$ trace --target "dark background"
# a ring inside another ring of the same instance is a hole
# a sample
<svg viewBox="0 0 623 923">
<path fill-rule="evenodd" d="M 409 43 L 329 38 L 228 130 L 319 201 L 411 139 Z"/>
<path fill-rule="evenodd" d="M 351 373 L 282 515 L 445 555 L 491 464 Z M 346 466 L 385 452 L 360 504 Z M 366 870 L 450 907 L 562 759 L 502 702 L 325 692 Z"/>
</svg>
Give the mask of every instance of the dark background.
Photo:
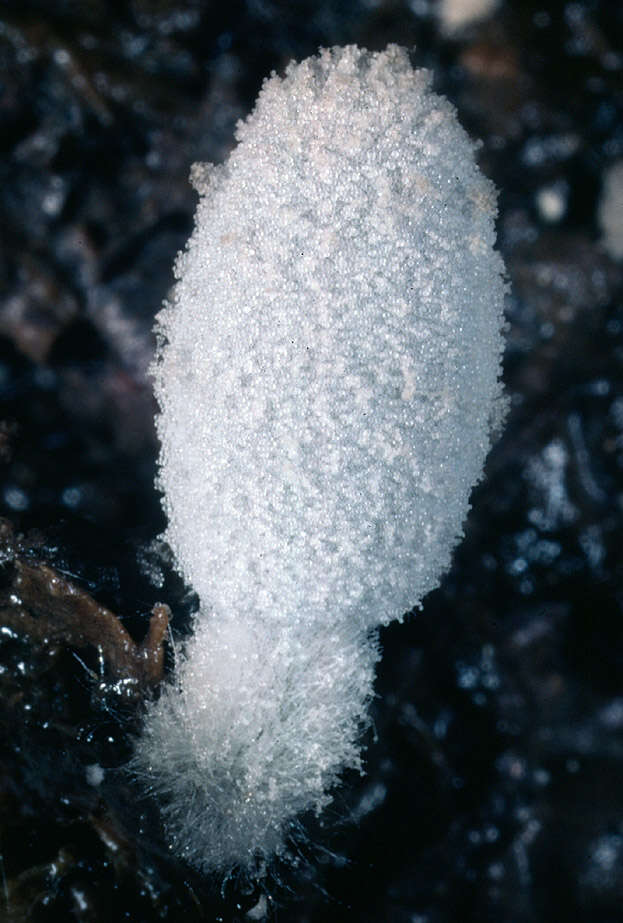
<svg viewBox="0 0 623 923">
<path fill-rule="evenodd" d="M 221 161 L 232 147 L 235 121 L 249 112 L 264 76 L 327 45 L 352 42 L 381 50 L 390 40 L 414 49 L 413 61 L 434 71 L 436 88 L 456 103 L 463 126 L 483 141 L 479 162 L 500 189 L 499 241 L 512 285 L 505 375 L 511 406 L 506 429 L 491 455 L 450 574 L 418 615 L 385 631 L 366 778 L 349 777 L 321 824 L 310 822 L 298 866 L 276 867 L 263 883 L 206 880 L 167 855 L 154 806 L 125 770 L 141 706 L 115 693 L 95 652 L 60 644 L 51 651 L 12 629 L 0 634 L 0 920 L 191 921 L 255 919 L 424 923 L 574 920 L 607 923 L 623 920 L 623 490 L 623 265 L 604 248 L 598 217 L 605 170 L 623 157 L 622 6 L 613 1 L 501 3 L 484 21 L 448 35 L 431 0 L 170 2 L 153 0 L 4 2 L 0 8 L 0 512 L 23 534 L 22 553 L 48 561 L 119 615 L 138 641 L 158 599 L 173 606 L 173 634 L 183 636 L 193 604 L 155 541 L 164 524 L 153 482 L 157 449 L 149 378 L 153 318 L 172 283 L 172 261 L 190 233 L 196 198 L 186 179 L 193 160 Z M 560 215 L 543 212 L 543 190 L 552 190 Z"/>
</svg>

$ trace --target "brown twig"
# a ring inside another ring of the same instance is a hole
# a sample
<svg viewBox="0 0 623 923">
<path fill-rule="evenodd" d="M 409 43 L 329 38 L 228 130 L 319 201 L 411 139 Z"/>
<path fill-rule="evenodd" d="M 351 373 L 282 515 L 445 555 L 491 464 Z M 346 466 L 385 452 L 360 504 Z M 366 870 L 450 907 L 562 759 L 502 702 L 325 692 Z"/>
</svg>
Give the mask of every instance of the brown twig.
<svg viewBox="0 0 623 923">
<path fill-rule="evenodd" d="M 63 577 L 50 566 L 18 558 L 13 561 L 13 575 L 8 589 L 0 599 L 0 622 L 18 632 L 24 632 L 41 644 L 62 644 L 78 648 L 93 646 L 100 651 L 114 680 L 133 679 L 139 687 L 156 685 L 162 678 L 164 652 L 164 639 L 169 622 L 170 610 L 166 604 L 158 604 L 153 607 L 148 631 L 142 643 L 136 644 L 116 615 L 98 603 L 87 593 Z"/>
</svg>

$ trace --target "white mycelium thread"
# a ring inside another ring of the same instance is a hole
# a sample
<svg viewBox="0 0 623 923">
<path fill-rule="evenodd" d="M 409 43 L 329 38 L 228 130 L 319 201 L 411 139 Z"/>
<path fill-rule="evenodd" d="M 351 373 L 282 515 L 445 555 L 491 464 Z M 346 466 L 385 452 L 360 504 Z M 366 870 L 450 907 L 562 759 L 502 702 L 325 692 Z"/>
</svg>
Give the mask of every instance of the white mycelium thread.
<svg viewBox="0 0 623 923">
<path fill-rule="evenodd" d="M 373 54 L 353 46 L 327 50 L 266 80 L 253 113 L 237 128 L 238 145 L 223 167 L 196 166 L 193 179 L 201 196 L 193 235 L 177 262 L 175 294 L 158 319 L 162 342 L 155 371 L 162 448 L 160 478 L 169 525 L 166 535 L 183 575 L 199 594 L 202 608 L 174 681 L 149 708 L 136 758 L 164 797 L 164 816 L 173 849 L 206 870 L 251 865 L 282 850 L 298 814 L 324 808 L 343 769 L 360 766 L 360 741 L 377 662 L 376 629 L 418 604 L 447 568 L 488 449 L 491 419 L 498 407 L 504 267 L 494 247 L 495 193 L 474 163 L 473 145 L 457 122 L 453 106 L 430 90 L 430 74 L 412 69 L 405 51 L 395 46 Z"/>
</svg>

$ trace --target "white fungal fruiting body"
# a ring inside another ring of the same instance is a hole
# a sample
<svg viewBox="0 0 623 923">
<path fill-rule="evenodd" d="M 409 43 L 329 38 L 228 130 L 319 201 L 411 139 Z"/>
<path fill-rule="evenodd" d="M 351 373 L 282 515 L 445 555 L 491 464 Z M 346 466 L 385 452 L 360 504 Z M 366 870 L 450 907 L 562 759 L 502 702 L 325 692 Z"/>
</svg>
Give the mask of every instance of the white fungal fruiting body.
<svg viewBox="0 0 623 923">
<path fill-rule="evenodd" d="M 195 183 L 201 195 L 194 233 L 177 262 L 175 294 L 158 319 L 163 342 L 155 371 L 162 448 L 160 478 L 169 525 L 166 535 L 182 573 L 199 594 L 202 609 L 175 680 L 149 708 L 136 759 L 154 773 L 155 786 L 168 795 L 164 816 L 174 848 L 205 869 L 248 864 L 281 849 L 291 823 L 302 810 L 323 808 L 342 769 L 360 766 L 359 743 L 377 660 L 375 630 L 419 603 L 447 567 L 488 449 L 491 420 L 498 407 L 504 267 L 494 247 L 495 194 L 474 163 L 473 146 L 458 123 L 452 105 L 432 92 L 428 72 L 412 70 L 406 52 L 394 46 L 374 55 L 352 46 L 327 50 L 266 81 L 252 115 L 237 128 L 238 146 L 223 167 L 195 167 Z"/>
</svg>

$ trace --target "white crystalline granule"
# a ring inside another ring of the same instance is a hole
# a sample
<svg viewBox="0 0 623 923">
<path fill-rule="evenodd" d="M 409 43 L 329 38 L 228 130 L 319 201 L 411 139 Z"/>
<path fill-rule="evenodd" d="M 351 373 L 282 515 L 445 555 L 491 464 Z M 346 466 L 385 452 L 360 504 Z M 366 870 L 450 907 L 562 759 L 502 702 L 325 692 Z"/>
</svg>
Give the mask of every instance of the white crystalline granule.
<svg viewBox="0 0 623 923">
<path fill-rule="evenodd" d="M 165 795 L 165 818 L 173 848 L 204 869 L 243 865 L 281 851 L 292 821 L 305 809 L 322 810 L 342 769 L 359 766 L 359 742 L 377 660 L 375 630 L 419 603 L 448 566 L 488 449 L 491 420 L 498 414 L 504 267 L 494 247 L 495 190 L 476 168 L 472 146 L 448 102 L 430 91 L 430 74 L 412 69 L 405 51 L 395 46 L 373 54 L 353 47 L 328 49 L 265 82 L 254 111 L 237 129 L 238 146 L 223 167 L 196 166 L 193 179 L 201 195 L 194 233 L 177 262 L 175 295 L 159 316 L 161 346 L 155 371 L 162 448 L 160 478 L 169 525 L 166 535 L 183 575 L 201 597 L 201 615 L 174 682 L 149 709 L 136 761 L 151 770 L 154 786 Z"/>
</svg>

